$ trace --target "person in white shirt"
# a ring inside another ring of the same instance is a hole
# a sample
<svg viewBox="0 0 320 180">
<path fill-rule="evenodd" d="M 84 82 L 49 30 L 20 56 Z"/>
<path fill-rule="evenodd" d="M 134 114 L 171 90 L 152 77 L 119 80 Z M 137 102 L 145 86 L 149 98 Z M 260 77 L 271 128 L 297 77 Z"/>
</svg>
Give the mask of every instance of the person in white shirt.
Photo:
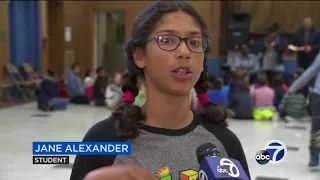
<svg viewBox="0 0 320 180">
<path fill-rule="evenodd" d="M 105 94 L 106 100 L 105 102 L 108 108 L 112 110 L 117 108 L 116 107 L 120 104 L 122 97 L 122 95 L 123 93 L 121 88 L 122 80 L 123 79 L 121 74 L 117 73 L 116 73 L 113 79 L 113 82 L 107 86 L 107 88 Z"/>
<path fill-rule="evenodd" d="M 89 69 L 86 72 L 85 78 L 84 81 L 83 85 L 84 83 L 85 94 L 91 102 L 92 99 L 93 101 L 93 87 L 96 79 L 95 75 L 96 76 L 94 71 Z"/>
<path fill-rule="evenodd" d="M 88 69 L 86 72 L 85 78 L 84 81 L 84 88 L 86 88 L 93 87 L 93 86 L 95 82 L 95 78 L 96 80 L 95 74 L 93 70 Z"/>
</svg>

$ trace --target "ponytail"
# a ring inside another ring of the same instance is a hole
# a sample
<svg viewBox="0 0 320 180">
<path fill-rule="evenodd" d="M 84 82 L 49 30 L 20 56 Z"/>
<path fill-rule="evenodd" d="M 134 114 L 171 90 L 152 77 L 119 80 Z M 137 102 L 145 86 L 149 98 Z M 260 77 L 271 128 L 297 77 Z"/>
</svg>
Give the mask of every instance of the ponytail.
<svg viewBox="0 0 320 180">
<path fill-rule="evenodd" d="M 226 126 L 227 126 L 227 121 L 226 123 L 227 115 L 227 109 L 221 106 L 210 102 L 208 97 L 207 92 L 209 88 L 209 78 L 207 72 L 207 65 L 206 63 L 207 59 L 205 56 L 204 63 L 204 69 L 199 78 L 194 88 L 196 92 L 200 107 L 199 108 L 200 113 L 204 116 L 204 118 L 214 123 L 219 124 Z"/>
<path fill-rule="evenodd" d="M 129 139 L 135 138 L 138 136 L 141 123 L 145 118 L 141 108 L 138 106 L 133 104 L 135 100 L 135 97 L 139 94 L 139 90 L 137 86 L 137 75 L 133 73 L 127 72 L 124 76 L 123 81 L 122 90 L 124 93 L 123 97 L 123 101 L 120 105 L 112 114 L 112 116 L 115 120 L 115 127 L 117 134 L 117 136 L 124 140 Z"/>
</svg>

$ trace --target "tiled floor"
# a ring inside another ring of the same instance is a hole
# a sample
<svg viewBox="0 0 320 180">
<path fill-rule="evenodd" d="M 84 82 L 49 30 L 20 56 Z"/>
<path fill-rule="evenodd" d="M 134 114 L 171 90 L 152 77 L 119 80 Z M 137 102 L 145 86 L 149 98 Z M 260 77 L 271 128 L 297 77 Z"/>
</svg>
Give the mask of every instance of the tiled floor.
<svg viewBox="0 0 320 180">
<path fill-rule="evenodd" d="M 48 117 L 41 116 L 42 113 L 36 110 L 35 104 L 29 104 L 0 110 L 0 180 L 68 180 L 70 173 L 70 168 L 59 168 L 49 165 L 32 165 L 31 150 L 31 141 L 81 141 L 85 132 L 96 122 L 102 120 L 110 114 L 106 109 L 87 106 L 69 106 L 68 111 L 49 113 Z M 258 177 L 264 177 L 285 178 L 291 180 L 320 180 L 320 171 L 312 172 L 307 168 L 308 156 L 307 148 L 309 137 L 309 123 L 293 125 L 301 128 L 287 129 L 283 123 L 255 123 L 252 121 L 230 121 L 230 128 L 237 134 L 243 145 L 251 171 L 252 179 L 254 180 Z M 273 139 L 278 139 L 285 143 L 290 150 L 286 159 L 281 164 L 260 166 L 255 160 L 254 157 L 257 151 L 262 149 L 266 142 Z M 73 161 L 74 157 L 70 159 Z"/>
</svg>

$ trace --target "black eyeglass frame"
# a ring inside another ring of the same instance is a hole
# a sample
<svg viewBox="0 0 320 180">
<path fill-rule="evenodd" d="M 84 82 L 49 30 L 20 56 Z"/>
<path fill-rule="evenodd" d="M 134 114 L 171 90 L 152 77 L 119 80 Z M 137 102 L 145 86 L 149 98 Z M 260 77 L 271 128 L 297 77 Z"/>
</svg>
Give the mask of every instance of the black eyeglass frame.
<svg viewBox="0 0 320 180">
<path fill-rule="evenodd" d="M 209 40 L 203 37 L 199 36 L 192 36 L 184 38 L 183 38 L 179 36 L 171 34 L 165 34 L 163 35 L 148 37 L 145 42 L 150 42 L 148 41 L 156 40 L 157 42 L 158 47 L 163 50 L 166 51 L 173 51 L 177 49 L 180 45 L 182 41 L 186 41 L 185 42 L 187 46 L 190 51 L 196 53 L 200 53 L 205 52 L 209 45 Z M 179 42 L 176 47 L 171 50 L 165 49 L 162 48 L 159 44 L 159 39 L 164 36 L 168 36 L 168 35 L 176 37 L 179 39 Z M 194 51 L 189 47 L 188 40 L 192 38 L 202 38 L 206 44 L 205 48 L 203 48 L 203 50 L 199 52 Z"/>
</svg>

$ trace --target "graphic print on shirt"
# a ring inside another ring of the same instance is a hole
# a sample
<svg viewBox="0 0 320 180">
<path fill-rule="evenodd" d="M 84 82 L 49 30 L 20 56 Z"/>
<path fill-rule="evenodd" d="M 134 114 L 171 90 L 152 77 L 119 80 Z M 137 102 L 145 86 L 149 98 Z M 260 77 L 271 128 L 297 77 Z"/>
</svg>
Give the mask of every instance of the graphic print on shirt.
<svg viewBox="0 0 320 180">
<path fill-rule="evenodd" d="M 194 170 L 190 169 L 182 171 L 179 174 L 179 180 L 197 180 L 198 176 L 198 172 Z M 165 167 L 161 169 L 155 174 L 159 179 L 160 180 L 173 180 L 172 173 L 171 175 L 169 167 Z"/>
</svg>

